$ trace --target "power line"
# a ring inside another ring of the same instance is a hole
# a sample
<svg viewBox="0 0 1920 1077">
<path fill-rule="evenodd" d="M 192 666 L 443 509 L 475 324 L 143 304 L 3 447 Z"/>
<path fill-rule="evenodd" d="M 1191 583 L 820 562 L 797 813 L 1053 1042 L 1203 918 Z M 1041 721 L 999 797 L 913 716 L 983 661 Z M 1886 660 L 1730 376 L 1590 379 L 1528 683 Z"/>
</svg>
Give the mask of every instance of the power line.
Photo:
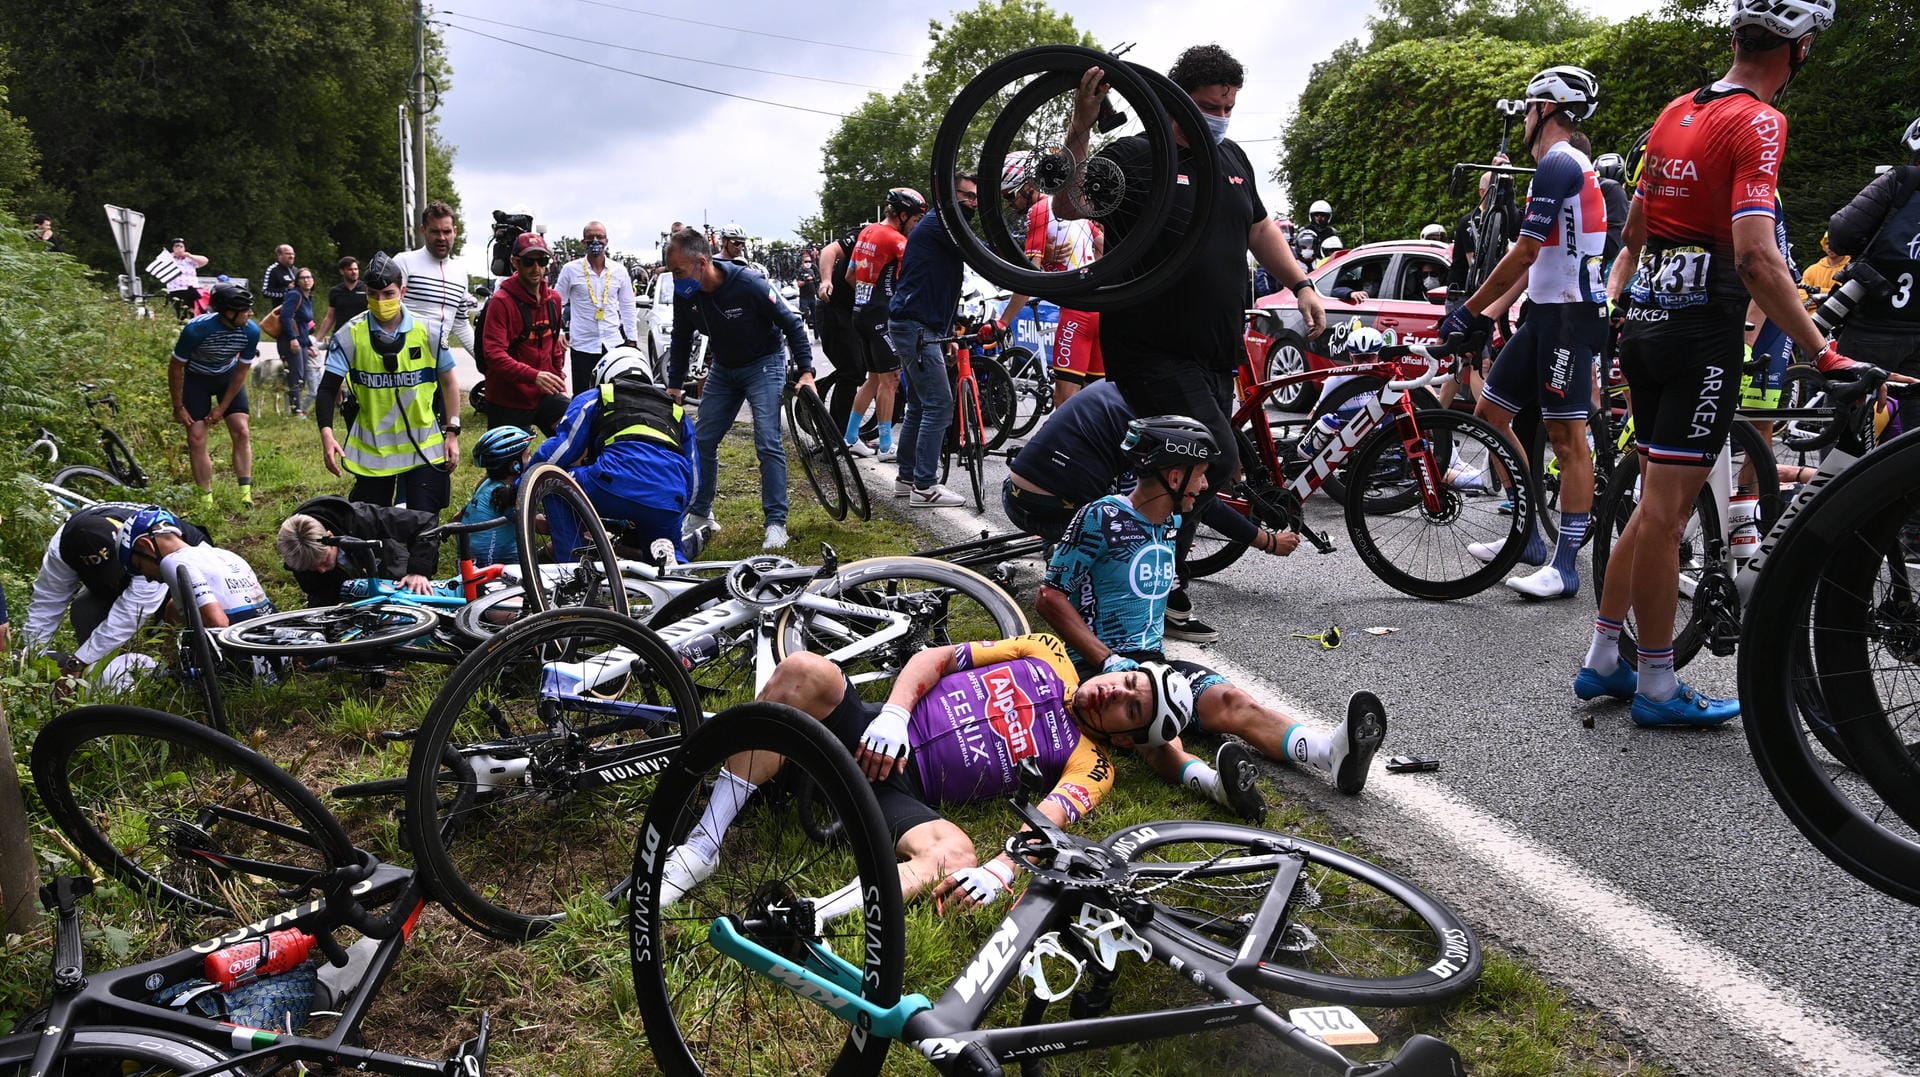
<svg viewBox="0 0 1920 1077">
<path fill-rule="evenodd" d="M 571 63 L 581 64 L 702 93 L 840 119 L 846 119 L 844 114 L 830 111 L 748 96 L 672 80 L 573 56 L 492 34 L 459 24 L 436 20 L 436 24 L 515 47 L 565 60 Z"/>
<path fill-rule="evenodd" d="M 894 56 L 910 57 L 910 54 L 837 42 L 829 42 L 701 21 L 607 2 L 603 0 L 577 0 L 590 5 L 655 18 L 711 28 L 833 48 Z"/>
<path fill-rule="evenodd" d="M 651 56 L 730 69 L 870 90 L 881 91 L 882 87 L 853 82 L 693 58 L 676 54 L 638 48 L 595 39 L 574 36 L 451 10 L 443 10 L 438 14 L 455 16 L 509 29 Z"/>
</svg>

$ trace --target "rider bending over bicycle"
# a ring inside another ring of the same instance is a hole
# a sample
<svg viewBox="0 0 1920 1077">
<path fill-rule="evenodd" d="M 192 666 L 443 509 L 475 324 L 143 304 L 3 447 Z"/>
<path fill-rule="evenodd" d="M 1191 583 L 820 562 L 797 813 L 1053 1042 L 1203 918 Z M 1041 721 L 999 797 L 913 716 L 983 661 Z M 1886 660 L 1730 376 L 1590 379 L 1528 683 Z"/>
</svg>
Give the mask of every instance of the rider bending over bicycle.
<svg viewBox="0 0 1920 1077">
<path fill-rule="evenodd" d="M 872 785 L 901 861 L 898 870 L 903 897 L 911 898 L 932 887 L 943 912 L 948 898 L 962 907 L 989 904 L 1010 886 L 1020 868 L 1004 853 L 981 866 L 969 835 L 941 815 L 935 804 L 975 802 L 1017 793 L 1022 765 L 1030 761 L 1053 786 L 1037 809 L 1058 826 L 1068 826 L 1090 812 L 1112 787 L 1115 774 L 1104 743 L 1164 745 L 1190 720 L 1192 696 L 1185 677 L 1165 664 L 1147 663 L 1126 672 L 1100 674 L 1082 681 L 1058 638 L 1034 633 L 1002 641 L 923 650 L 904 665 L 885 704 L 868 703 L 834 663 L 811 653 L 795 653 L 782 661 L 758 698 L 795 707 L 821 721 L 850 749 Z M 731 761 L 700 820 L 663 865 L 661 907 L 671 905 L 714 872 L 723 835 L 755 789 L 776 775 L 780 760 L 753 752 Z M 815 904 L 823 923 L 860 907 L 861 886 L 857 879 Z"/>
<path fill-rule="evenodd" d="M 277 611 L 248 561 L 239 554 L 203 541 L 193 545 L 186 540 L 183 524 L 173 512 L 158 506 L 148 506 L 137 513 L 119 533 L 117 544 L 119 563 L 128 571 L 149 581 L 167 584 L 183 566 L 187 569 L 191 591 L 189 599 L 200 611 L 206 628 L 220 628 Z"/>
<path fill-rule="evenodd" d="M 304 593 L 309 607 L 334 605 L 342 601 L 342 587 L 355 578 L 397 579 L 402 588 L 421 595 L 431 593 L 439 559 L 439 539 L 422 536 L 439 524 L 436 513 L 353 501 L 332 494 L 304 502 L 282 524 L 276 536 L 276 549 Z M 345 550 L 326 541 L 336 535 L 379 542 L 378 550 L 361 547 Z"/>
<path fill-rule="evenodd" d="M 1069 645 L 1079 671 L 1123 672 L 1167 661 L 1162 653 L 1165 604 L 1174 584 L 1174 549 L 1181 511 L 1189 512 L 1207 484 L 1206 468 L 1216 451 L 1211 435 L 1199 421 L 1179 416 L 1155 416 L 1131 421 L 1122 448 L 1141 480 L 1130 495 L 1110 495 L 1085 506 L 1054 553 L 1036 601 L 1038 611 Z M 1371 759 L 1385 735 L 1385 713 L 1372 693 L 1355 693 L 1341 727 L 1319 730 L 1260 703 L 1212 669 L 1194 662 L 1169 662 L 1190 680 L 1195 716 L 1202 731 L 1240 736 L 1271 758 L 1296 760 L 1331 775 L 1342 793 L 1357 794 L 1364 788 Z M 1243 745 L 1228 740 L 1217 755 L 1218 771 L 1185 752 L 1176 736 L 1135 746 L 1155 772 L 1254 819 L 1262 813 L 1259 798 L 1244 775 L 1253 768 Z M 1298 535 L 1287 533 L 1271 537 L 1287 539 L 1297 545 Z"/>
</svg>

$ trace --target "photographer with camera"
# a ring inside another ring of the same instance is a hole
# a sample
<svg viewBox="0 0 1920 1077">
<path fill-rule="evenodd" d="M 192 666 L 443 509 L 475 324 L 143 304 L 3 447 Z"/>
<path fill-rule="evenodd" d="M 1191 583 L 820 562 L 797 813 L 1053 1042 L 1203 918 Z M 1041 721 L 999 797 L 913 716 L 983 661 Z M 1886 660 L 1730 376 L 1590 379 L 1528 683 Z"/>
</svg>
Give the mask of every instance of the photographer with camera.
<svg viewBox="0 0 1920 1077">
<path fill-rule="evenodd" d="M 1855 256 L 1852 263 L 1835 277 L 1835 291 L 1816 315 L 1816 320 L 1844 322 L 1839 339 L 1840 350 L 1849 357 L 1901 374 L 1920 375 L 1920 298 L 1915 294 L 1920 282 L 1920 119 L 1915 119 L 1903 135 L 1912 163 L 1883 172 L 1831 218 L 1828 240 L 1832 253 Z M 1901 403 L 1901 425 L 1910 431 L 1920 425 L 1920 405 L 1908 401 Z"/>
</svg>

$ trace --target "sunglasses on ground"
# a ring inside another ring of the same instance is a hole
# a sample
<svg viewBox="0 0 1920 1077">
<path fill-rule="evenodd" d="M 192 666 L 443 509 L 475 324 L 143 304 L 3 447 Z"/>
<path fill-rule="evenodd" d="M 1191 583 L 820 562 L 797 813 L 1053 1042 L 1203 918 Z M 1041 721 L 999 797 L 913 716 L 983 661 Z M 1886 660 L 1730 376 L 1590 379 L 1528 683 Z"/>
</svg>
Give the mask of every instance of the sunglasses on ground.
<svg viewBox="0 0 1920 1077">
<path fill-rule="evenodd" d="M 1331 626 L 1319 633 L 1309 634 L 1296 633 L 1290 634 L 1291 638 L 1296 638 L 1310 640 L 1318 642 L 1322 649 L 1331 650 L 1339 647 L 1342 640 L 1341 630 L 1336 626 Z"/>
</svg>

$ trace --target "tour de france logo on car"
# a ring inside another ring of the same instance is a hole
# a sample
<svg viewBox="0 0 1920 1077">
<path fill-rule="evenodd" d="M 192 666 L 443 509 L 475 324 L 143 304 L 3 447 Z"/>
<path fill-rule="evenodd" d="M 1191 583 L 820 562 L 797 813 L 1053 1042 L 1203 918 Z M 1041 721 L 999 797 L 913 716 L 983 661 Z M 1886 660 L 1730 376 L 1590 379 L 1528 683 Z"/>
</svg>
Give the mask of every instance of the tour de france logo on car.
<svg viewBox="0 0 1920 1077">
<path fill-rule="evenodd" d="M 1150 543 L 1141 547 L 1135 555 L 1128 574 L 1129 584 L 1134 594 L 1141 599 L 1152 600 L 1164 598 L 1172 592 L 1176 578 L 1175 557 L 1171 547 L 1163 543 Z"/>
<path fill-rule="evenodd" d="M 1037 755 L 1039 750 L 1033 729 L 1033 701 L 1018 682 L 1011 668 L 1000 667 L 984 671 L 981 682 L 987 693 L 988 724 L 1007 747 L 1010 760 L 1017 765 L 1020 760 Z"/>
</svg>

